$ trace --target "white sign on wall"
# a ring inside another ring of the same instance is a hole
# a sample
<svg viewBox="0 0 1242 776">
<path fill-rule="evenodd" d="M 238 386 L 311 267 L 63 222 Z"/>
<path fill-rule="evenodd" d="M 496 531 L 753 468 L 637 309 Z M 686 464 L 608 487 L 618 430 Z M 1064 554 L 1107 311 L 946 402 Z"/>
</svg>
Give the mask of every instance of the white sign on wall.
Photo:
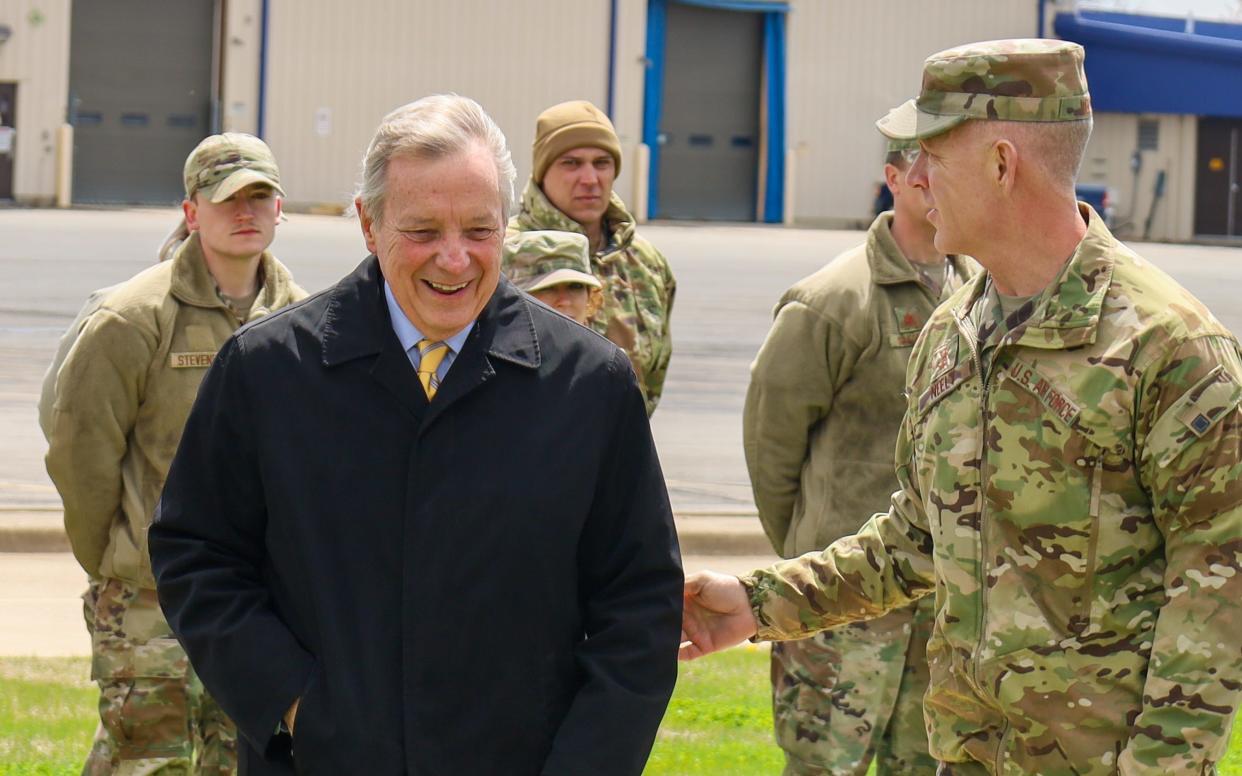
<svg viewBox="0 0 1242 776">
<path fill-rule="evenodd" d="M 332 130 L 332 122 L 331 109 L 326 107 L 320 107 L 315 111 L 314 120 L 315 133 L 322 138 L 330 135 Z"/>
</svg>

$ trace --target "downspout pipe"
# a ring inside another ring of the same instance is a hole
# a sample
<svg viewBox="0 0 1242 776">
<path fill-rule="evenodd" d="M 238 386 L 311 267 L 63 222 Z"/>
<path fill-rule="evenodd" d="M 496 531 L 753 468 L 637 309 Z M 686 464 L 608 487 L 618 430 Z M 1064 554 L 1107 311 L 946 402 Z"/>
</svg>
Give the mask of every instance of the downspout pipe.
<svg viewBox="0 0 1242 776">
<path fill-rule="evenodd" d="M 262 0 L 261 10 L 260 43 L 258 95 L 256 135 L 261 139 L 265 138 L 267 72 L 270 7 L 269 6 L 270 0 Z"/>
<path fill-rule="evenodd" d="M 610 30 L 607 69 L 607 98 L 606 113 L 615 124 L 616 120 L 614 114 L 615 102 L 615 66 L 617 39 L 617 28 L 618 0 L 610 0 Z"/>
</svg>

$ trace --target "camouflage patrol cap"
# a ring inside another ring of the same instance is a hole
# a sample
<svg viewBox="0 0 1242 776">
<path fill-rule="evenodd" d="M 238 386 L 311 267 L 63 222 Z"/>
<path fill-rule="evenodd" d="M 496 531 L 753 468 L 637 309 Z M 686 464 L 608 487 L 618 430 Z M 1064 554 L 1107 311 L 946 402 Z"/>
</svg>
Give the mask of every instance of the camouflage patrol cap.
<svg viewBox="0 0 1242 776">
<path fill-rule="evenodd" d="M 220 203 L 246 186 L 257 183 L 267 185 L 281 195 L 285 194 L 279 183 L 279 170 L 269 147 L 259 138 L 243 133 L 224 133 L 210 136 L 201 141 L 189 155 L 184 166 L 184 183 L 187 200 L 200 190 L 213 203 Z"/>
<path fill-rule="evenodd" d="M 919 96 L 892 110 L 875 124 L 881 133 L 894 139 L 923 139 L 942 133 L 969 119 L 1040 122 L 1062 122 L 1084 120 L 1091 116 L 1090 99 L 1083 65 L 1084 52 L 1081 46 L 1071 42 L 1047 39 L 1013 39 L 968 44 L 931 55 L 924 63 L 922 86 Z"/>
<path fill-rule="evenodd" d="M 917 151 L 919 148 L 917 140 L 912 138 L 908 139 L 904 139 L 886 138 L 886 153 L 895 153 L 907 151 Z"/>
<path fill-rule="evenodd" d="M 589 257 L 589 241 L 585 236 L 577 233 L 546 230 L 521 232 L 506 241 L 504 251 L 504 263 L 508 277 L 519 288 L 530 293 L 564 283 L 581 283 L 596 288 L 601 288 L 601 282 L 590 272 Z"/>
</svg>

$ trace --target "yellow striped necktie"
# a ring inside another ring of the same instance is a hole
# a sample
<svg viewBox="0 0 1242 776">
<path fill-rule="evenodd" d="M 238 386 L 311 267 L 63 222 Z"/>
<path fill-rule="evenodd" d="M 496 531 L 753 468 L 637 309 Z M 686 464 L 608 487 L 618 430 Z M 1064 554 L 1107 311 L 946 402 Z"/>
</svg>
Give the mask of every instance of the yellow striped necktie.
<svg viewBox="0 0 1242 776">
<path fill-rule="evenodd" d="M 434 398 L 439 386 L 438 368 L 449 351 L 447 343 L 440 341 L 433 342 L 427 339 L 421 339 L 416 346 L 420 354 L 420 360 L 418 370 L 418 377 L 429 401 Z"/>
</svg>

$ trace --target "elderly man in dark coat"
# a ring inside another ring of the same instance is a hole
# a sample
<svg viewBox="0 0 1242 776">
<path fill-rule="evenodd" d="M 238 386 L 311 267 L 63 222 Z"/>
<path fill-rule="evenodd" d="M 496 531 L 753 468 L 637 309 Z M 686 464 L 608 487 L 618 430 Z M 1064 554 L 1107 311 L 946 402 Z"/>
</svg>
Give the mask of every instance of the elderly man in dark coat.
<svg viewBox="0 0 1242 776">
<path fill-rule="evenodd" d="M 475 102 L 443 95 L 414 102 L 386 116 L 367 152 L 357 206 L 370 257 L 336 286 L 240 332 L 223 347 L 205 379 L 168 479 L 149 541 L 162 606 L 200 675 L 242 732 L 241 773 L 374 774 L 640 774 L 675 680 L 682 578 L 671 514 L 640 391 L 624 351 L 514 289 L 499 274 L 502 239 L 514 172 L 503 134 Z"/>
</svg>

